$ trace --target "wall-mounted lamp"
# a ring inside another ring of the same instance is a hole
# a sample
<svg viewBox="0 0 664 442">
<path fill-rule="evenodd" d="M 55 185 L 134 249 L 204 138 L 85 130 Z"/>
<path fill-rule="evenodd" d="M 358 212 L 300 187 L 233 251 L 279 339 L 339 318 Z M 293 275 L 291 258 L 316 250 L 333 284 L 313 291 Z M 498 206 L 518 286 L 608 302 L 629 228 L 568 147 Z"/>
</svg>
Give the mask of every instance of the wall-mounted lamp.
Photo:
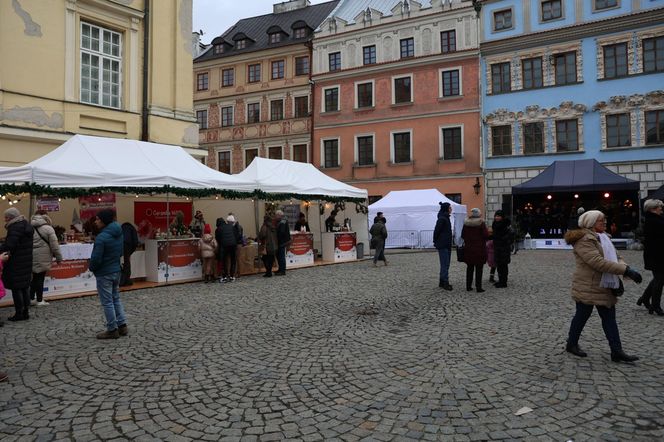
<svg viewBox="0 0 664 442">
<path fill-rule="evenodd" d="M 474 193 L 477 195 L 481 194 L 480 193 L 481 185 L 479 179 L 479 177 L 476 177 L 476 181 L 474 185 L 473 184 Z"/>
</svg>

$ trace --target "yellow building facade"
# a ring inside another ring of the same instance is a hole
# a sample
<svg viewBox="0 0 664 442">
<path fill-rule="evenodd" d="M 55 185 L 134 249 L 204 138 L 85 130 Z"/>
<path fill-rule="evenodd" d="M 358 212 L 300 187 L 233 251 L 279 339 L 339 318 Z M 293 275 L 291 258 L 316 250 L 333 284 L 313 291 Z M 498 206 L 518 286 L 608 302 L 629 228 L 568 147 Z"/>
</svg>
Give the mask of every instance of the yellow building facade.
<svg viewBox="0 0 664 442">
<path fill-rule="evenodd" d="M 0 5 L 0 166 L 16 166 L 29 162 L 46 154 L 75 134 L 134 139 L 183 146 L 194 156 L 203 159 L 208 152 L 198 148 L 198 128 L 193 111 L 193 49 L 191 33 L 192 0 L 1 0 Z"/>
</svg>

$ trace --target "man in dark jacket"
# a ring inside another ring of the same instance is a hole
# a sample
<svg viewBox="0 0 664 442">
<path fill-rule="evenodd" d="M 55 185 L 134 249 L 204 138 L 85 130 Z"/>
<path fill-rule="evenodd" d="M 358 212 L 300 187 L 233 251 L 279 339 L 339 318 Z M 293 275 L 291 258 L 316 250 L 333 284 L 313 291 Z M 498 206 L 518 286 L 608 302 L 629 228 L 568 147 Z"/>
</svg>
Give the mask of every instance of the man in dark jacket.
<svg viewBox="0 0 664 442">
<path fill-rule="evenodd" d="M 237 268 L 237 249 L 242 241 L 242 237 L 239 226 L 233 215 L 228 215 L 224 224 L 222 224 L 218 230 L 220 234 L 218 240 L 219 248 L 221 251 L 221 257 L 224 264 L 223 269 L 223 275 L 220 282 L 229 282 L 234 281 Z"/>
<path fill-rule="evenodd" d="M 283 211 L 277 210 L 275 214 L 276 227 L 277 231 L 277 241 L 278 245 L 277 254 L 278 270 L 274 275 L 285 275 L 286 269 L 286 249 L 289 245 L 291 241 L 290 230 L 288 220 L 284 216 Z"/>
<path fill-rule="evenodd" d="M 503 288 L 507 287 L 508 271 L 508 266 L 511 260 L 511 246 L 514 239 L 514 232 L 511 226 L 511 221 L 504 217 L 504 212 L 501 210 L 497 210 L 494 216 L 494 221 L 492 225 L 492 230 L 494 249 L 494 257 L 499 277 L 495 287 L 499 288 Z"/>
<path fill-rule="evenodd" d="M 0 253 L 9 251 L 9 259 L 4 266 L 2 278 L 5 288 L 11 289 L 15 310 L 14 316 L 10 317 L 9 321 L 19 321 L 29 319 L 30 296 L 29 291 L 32 273 L 33 233 L 33 227 L 17 209 L 12 207 L 4 211 L 5 226 L 7 233 L 5 242 L 0 248 Z"/>
<path fill-rule="evenodd" d="M 661 297 L 664 284 L 664 204 L 661 200 L 655 199 L 648 199 L 644 205 L 645 218 L 644 227 L 644 266 L 646 270 L 652 271 L 653 278 L 642 295 L 637 302 L 638 306 L 644 304 L 650 314 L 655 313 L 660 316 L 664 316 L 664 312 L 661 307 Z"/>
<path fill-rule="evenodd" d="M 123 261 L 120 286 L 129 286 L 133 284 L 131 277 L 131 257 L 138 245 L 138 235 L 135 227 L 130 222 L 126 222 L 121 225 L 123 236 Z"/>
<path fill-rule="evenodd" d="M 122 229 L 118 223 L 114 221 L 115 213 L 109 209 L 105 209 L 98 212 L 94 220 L 95 226 L 100 232 L 96 237 L 90 260 L 89 267 L 96 277 L 98 293 L 106 320 L 106 331 L 96 334 L 97 339 L 115 339 L 128 334 L 128 328 L 124 308 L 119 295 L 120 271 L 121 273 L 120 258 L 123 253 L 123 234 Z"/>
<path fill-rule="evenodd" d="M 451 254 L 452 240 L 452 236 L 450 216 L 452 212 L 452 208 L 450 204 L 441 202 L 437 220 L 433 234 L 434 245 L 438 251 L 440 264 L 439 281 L 439 287 L 450 291 L 454 288 L 449 284 L 449 270 Z"/>
</svg>

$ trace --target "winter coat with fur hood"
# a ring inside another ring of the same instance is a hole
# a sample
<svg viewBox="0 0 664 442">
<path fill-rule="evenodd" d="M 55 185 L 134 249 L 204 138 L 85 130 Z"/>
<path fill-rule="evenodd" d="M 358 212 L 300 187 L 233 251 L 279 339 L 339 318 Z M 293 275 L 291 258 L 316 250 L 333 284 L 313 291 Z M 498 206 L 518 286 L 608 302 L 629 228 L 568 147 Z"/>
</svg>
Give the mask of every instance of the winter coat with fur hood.
<svg viewBox="0 0 664 442">
<path fill-rule="evenodd" d="M 50 218 L 46 215 L 34 215 L 31 220 L 31 224 L 34 230 L 33 239 L 33 250 L 32 273 L 38 273 L 47 272 L 52 266 L 53 256 L 58 263 L 63 260 L 56 234 L 51 224 Z"/>
<path fill-rule="evenodd" d="M 218 246 L 216 241 L 214 237 L 208 233 L 204 233 L 199 243 L 199 247 L 201 254 L 201 258 L 214 258 L 216 255 Z"/>
<path fill-rule="evenodd" d="M 572 282 L 572 298 L 577 302 L 589 305 L 612 307 L 617 303 L 617 297 L 613 295 L 611 289 L 600 287 L 601 278 L 603 273 L 609 273 L 617 275 L 623 275 L 627 266 L 618 255 L 618 264 L 604 259 L 602 247 L 598 235 L 594 231 L 584 228 L 565 232 L 565 241 L 574 247 L 574 254 L 576 261 L 576 266 Z"/>
<path fill-rule="evenodd" d="M 464 262 L 469 265 L 484 265 L 487 261 L 487 255 L 486 242 L 489 235 L 486 225 L 482 219 L 478 217 L 476 218 L 469 218 L 465 220 L 461 236 L 464 242 Z"/>
</svg>

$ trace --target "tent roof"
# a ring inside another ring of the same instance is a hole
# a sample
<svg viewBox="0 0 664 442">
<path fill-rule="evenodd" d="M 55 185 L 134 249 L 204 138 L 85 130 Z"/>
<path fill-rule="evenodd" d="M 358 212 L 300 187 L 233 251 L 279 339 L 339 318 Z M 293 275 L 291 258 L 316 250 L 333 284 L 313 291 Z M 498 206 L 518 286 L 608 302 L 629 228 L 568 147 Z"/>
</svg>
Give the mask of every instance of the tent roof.
<svg viewBox="0 0 664 442">
<path fill-rule="evenodd" d="M 664 185 L 662 185 L 646 199 L 655 199 L 664 200 Z"/>
<path fill-rule="evenodd" d="M 16 184 L 33 183 L 54 188 L 134 187 L 158 187 L 167 186 L 192 189 L 206 189 L 215 188 L 250 192 L 255 189 L 253 183 L 214 170 L 197 161 L 181 147 L 133 140 L 75 135 L 62 145 L 42 157 L 23 166 L 8 168 L 0 168 L 0 184 Z"/>
<path fill-rule="evenodd" d="M 369 206 L 370 213 L 381 211 L 386 213 L 405 212 L 425 212 L 438 211 L 440 208 L 439 202 L 449 202 L 453 207 L 453 212 L 460 213 L 467 213 L 467 209 L 465 205 L 459 204 L 451 200 L 436 189 L 426 189 L 422 190 L 390 191 L 386 196 Z"/>
<path fill-rule="evenodd" d="M 254 183 L 256 188 L 268 193 L 289 193 L 301 195 L 326 196 L 367 199 L 367 191 L 351 186 L 327 176 L 311 164 L 284 160 L 274 160 L 256 157 L 244 171 L 234 176 L 243 181 L 249 181 Z"/>
<path fill-rule="evenodd" d="M 512 194 L 527 194 L 555 192 L 571 192 L 619 190 L 639 190 L 639 182 L 621 176 L 611 171 L 592 158 L 583 160 L 561 161 L 555 161 L 537 176 L 519 185 L 512 187 Z"/>
</svg>

